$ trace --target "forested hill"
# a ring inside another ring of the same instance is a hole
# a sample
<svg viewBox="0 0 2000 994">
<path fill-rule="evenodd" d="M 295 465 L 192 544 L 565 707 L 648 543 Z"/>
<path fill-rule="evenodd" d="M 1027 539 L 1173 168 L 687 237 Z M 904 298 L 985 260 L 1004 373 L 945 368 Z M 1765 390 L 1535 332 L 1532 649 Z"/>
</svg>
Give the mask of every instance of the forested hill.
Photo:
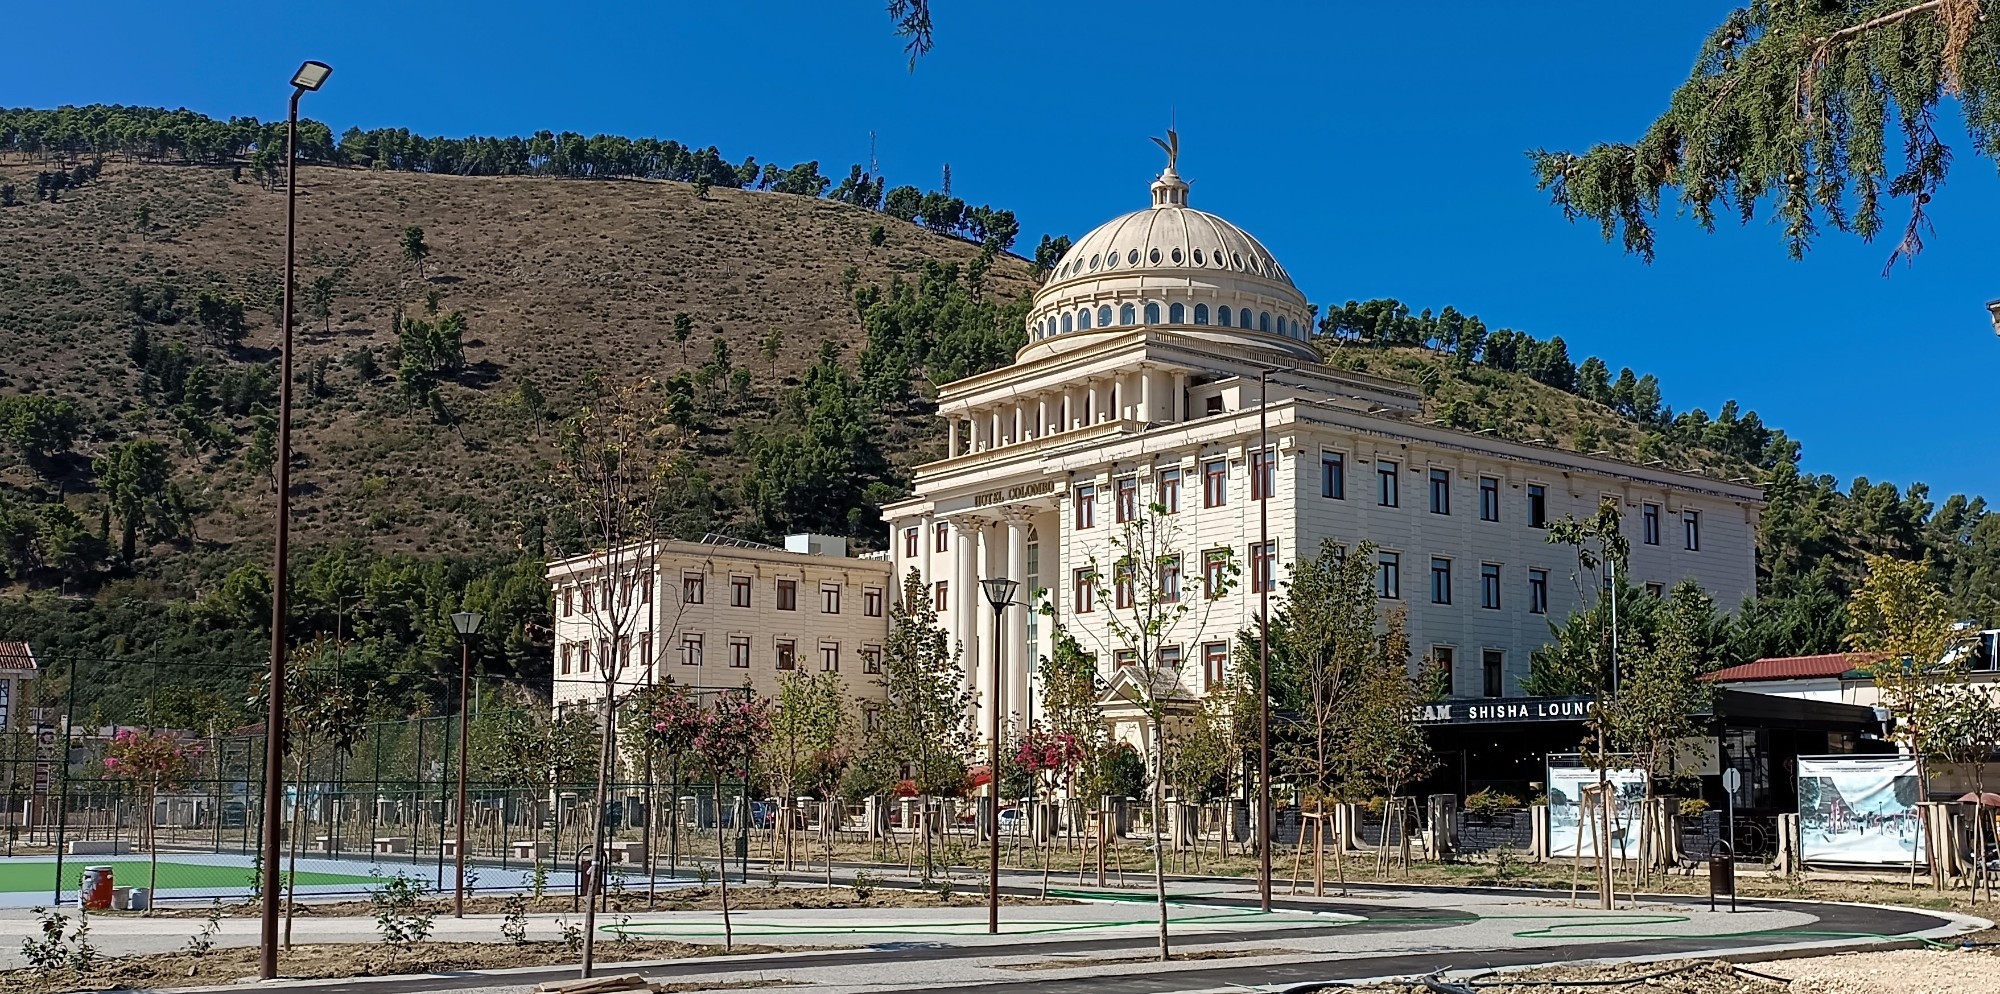
<svg viewBox="0 0 2000 994">
<path fill-rule="evenodd" d="M 1012 214 L 856 174 L 844 185 L 822 182 L 815 162 L 773 171 L 682 144 L 573 136 L 451 140 L 380 131 L 318 137 L 300 177 L 300 329 L 295 420 L 299 630 L 359 638 L 377 668 L 421 692 L 452 646 L 443 617 L 465 603 L 488 611 L 502 637 L 481 640 L 488 669 L 545 678 L 547 626 L 538 563 L 579 543 L 547 496 L 556 423 L 593 392 L 648 376 L 694 439 L 692 468 L 669 501 L 671 530 L 769 539 L 795 529 L 839 533 L 879 546 L 878 506 L 903 492 L 909 466 L 938 451 L 927 399 L 930 386 L 1008 361 L 1017 345 L 1037 266 L 1004 251 L 1014 238 Z M 272 418 L 284 196 L 269 183 L 270 125 L 131 107 L 0 112 L 0 496 L 0 638 L 29 638 L 48 656 L 212 663 L 233 696 L 261 650 L 271 509 Z M 2000 622 L 2000 528 L 1976 499 L 1933 503 L 1923 490 L 1797 476 L 1798 445 L 1732 402 L 1677 413 L 1661 402 L 1672 386 L 1592 356 L 1573 362 L 1560 337 L 1534 338 L 1450 307 L 1416 312 L 1394 300 L 1325 307 L 1319 329 L 1328 361 L 1418 383 L 1434 418 L 1471 430 L 1771 484 L 1763 557 L 1771 600 L 1749 607 L 1739 652 L 1806 652 L 1838 647 L 1840 601 L 1867 551 L 1930 559 L 1969 616 Z M 169 667 L 115 673 L 136 688 Z M 1066 242 L 1046 239 L 1034 254 L 1045 264 Z"/>
</svg>

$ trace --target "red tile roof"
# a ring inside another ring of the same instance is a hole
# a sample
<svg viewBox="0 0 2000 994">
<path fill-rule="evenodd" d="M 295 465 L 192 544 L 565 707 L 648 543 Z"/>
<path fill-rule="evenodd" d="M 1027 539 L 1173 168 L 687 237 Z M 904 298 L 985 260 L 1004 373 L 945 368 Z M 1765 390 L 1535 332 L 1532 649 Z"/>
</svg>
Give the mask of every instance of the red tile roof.
<svg viewBox="0 0 2000 994">
<path fill-rule="evenodd" d="M 16 641 L 0 641 L 0 670 L 17 670 L 34 671 L 38 668 L 31 649 L 26 642 Z"/>
<path fill-rule="evenodd" d="M 1872 663 L 1881 657 L 1875 654 L 1859 653 L 1836 653 L 1793 657 L 1765 658 L 1753 662 L 1724 668 L 1704 675 L 1702 679 L 1711 682 L 1729 682 L 1824 678 L 1836 678 Z"/>
</svg>

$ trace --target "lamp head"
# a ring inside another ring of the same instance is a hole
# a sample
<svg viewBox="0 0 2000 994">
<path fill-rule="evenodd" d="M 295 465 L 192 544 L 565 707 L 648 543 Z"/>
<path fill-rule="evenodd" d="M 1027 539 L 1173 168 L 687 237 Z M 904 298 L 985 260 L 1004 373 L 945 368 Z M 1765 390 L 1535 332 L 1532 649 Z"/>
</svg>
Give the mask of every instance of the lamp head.
<svg viewBox="0 0 2000 994">
<path fill-rule="evenodd" d="M 318 91 L 333 70 L 327 64 L 316 61 L 305 61 L 291 80 L 294 86 L 305 91 Z"/>
<path fill-rule="evenodd" d="M 1987 303 L 1987 307 L 1996 335 L 2000 335 L 2000 300 L 1994 300 Z"/>
<path fill-rule="evenodd" d="M 462 611 L 454 613 L 450 616 L 455 632 L 462 637 L 476 635 L 483 621 L 483 616 L 480 612 Z"/>
<path fill-rule="evenodd" d="M 1019 582 L 1008 578 L 994 577 L 979 581 L 988 602 L 997 612 L 1010 605 L 1014 594 L 1019 586 Z"/>
</svg>

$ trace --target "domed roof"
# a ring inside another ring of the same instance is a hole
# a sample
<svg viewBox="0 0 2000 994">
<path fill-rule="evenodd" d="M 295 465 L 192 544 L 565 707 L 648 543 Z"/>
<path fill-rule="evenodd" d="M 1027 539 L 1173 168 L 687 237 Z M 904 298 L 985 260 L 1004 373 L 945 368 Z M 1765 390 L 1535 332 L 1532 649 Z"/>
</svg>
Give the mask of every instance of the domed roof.
<svg viewBox="0 0 2000 994">
<path fill-rule="evenodd" d="M 1167 167 L 1151 185 L 1152 206 L 1106 221 L 1082 237 L 1059 259 L 1035 297 L 1027 321 L 1030 340 L 1021 353 L 1068 349 L 1096 335 L 1134 327 L 1155 327 L 1207 339 L 1253 345 L 1311 358 L 1312 311 L 1284 268 L 1261 242 L 1231 221 L 1187 206 L 1188 184 L 1176 174 L 1177 141 L 1169 131 Z"/>
<path fill-rule="evenodd" d="M 1040 296 L 1072 283 L 1138 271 L 1209 275 L 1228 273 L 1260 278 L 1297 294 L 1289 274 L 1262 243 L 1229 220 L 1187 206 L 1187 185 L 1169 168 L 1153 185 L 1155 203 L 1151 207 L 1125 214 L 1103 223 L 1079 239 L 1057 263 Z"/>
</svg>

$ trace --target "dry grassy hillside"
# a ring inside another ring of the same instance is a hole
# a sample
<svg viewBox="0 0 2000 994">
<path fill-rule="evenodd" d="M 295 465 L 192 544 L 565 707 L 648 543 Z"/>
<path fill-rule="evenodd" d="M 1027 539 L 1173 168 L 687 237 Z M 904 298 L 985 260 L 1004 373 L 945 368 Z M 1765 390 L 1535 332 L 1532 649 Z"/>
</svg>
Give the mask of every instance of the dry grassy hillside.
<svg viewBox="0 0 2000 994">
<path fill-rule="evenodd" d="M 978 248 L 847 204 L 796 196 L 715 188 L 701 201 L 689 185 L 659 182 L 464 177 L 308 167 L 300 173 L 299 283 L 341 274 L 330 322 L 301 317 L 298 362 L 302 375 L 316 359 L 332 360 L 324 397 L 302 397 L 295 423 L 300 541 L 367 536 L 379 548 L 418 551 L 491 549 L 519 534 L 515 518 L 545 475 L 550 432 L 508 412 L 503 400 L 525 377 L 534 380 L 556 412 L 567 410 L 587 371 L 612 384 L 700 365 L 718 327 L 737 367 L 752 371 L 754 402 L 735 405 L 713 435 L 768 417 L 769 403 L 827 339 L 851 351 L 863 336 L 843 281 L 882 282 L 929 259 L 969 262 Z M 131 288 L 175 285 L 185 306 L 203 289 L 240 296 L 246 303 L 249 335 L 233 350 L 206 343 L 192 320 L 150 329 L 155 345 L 179 341 L 222 367 L 269 360 L 276 352 L 285 196 L 213 169 L 112 163 L 100 178 L 49 203 L 27 203 L 0 212 L 0 394 L 34 390 L 74 396 L 107 427 L 77 446 L 86 455 L 130 433 L 172 439 L 172 424 L 138 391 L 138 372 L 126 354 L 136 320 L 127 301 Z M 404 403 L 394 384 L 395 311 L 421 315 L 434 292 L 442 312 L 464 311 L 467 371 L 443 391 L 448 420 Z M 181 479 L 199 492 L 203 543 L 228 543 L 267 528 L 270 487 L 238 457 L 177 451 Z M 987 292 L 1010 298 L 1030 289 L 1026 263 L 1003 256 L 986 278 Z M 432 251 L 421 278 L 404 258 L 398 240 L 408 225 L 420 226 Z M 29 199 L 40 164 L 0 161 L 0 177 Z M 920 433 L 890 425 L 891 457 L 904 462 Z M 774 369 L 757 350 L 769 328 L 781 329 L 784 347 Z M 669 334 L 676 311 L 690 313 L 696 328 L 684 351 Z M 30 486 L 34 474 L 18 463 L 0 468 L 0 479 Z M 368 349 L 381 372 L 365 382 L 353 360 Z M 887 236 L 878 247 L 868 237 L 878 224 Z M 237 420 L 238 449 L 251 427 Z M 135 222 L 143 206 L 151 228 Z"/>
</svg>

